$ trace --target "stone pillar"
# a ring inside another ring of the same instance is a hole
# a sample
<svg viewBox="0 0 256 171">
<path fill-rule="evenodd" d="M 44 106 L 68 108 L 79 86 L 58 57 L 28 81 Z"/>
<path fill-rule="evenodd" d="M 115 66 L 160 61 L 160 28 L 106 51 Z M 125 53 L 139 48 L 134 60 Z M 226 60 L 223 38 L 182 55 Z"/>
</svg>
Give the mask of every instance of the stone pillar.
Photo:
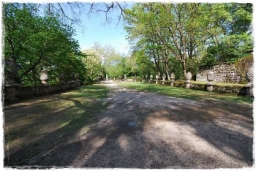
<svg viewBox="0 0 256 171">
<path fill-rule="evenodd" d="M 77 79 L 77 85 L 78 87 L 81 86 L 81 80 Z"/>
<path fill-rule="evenodd" d="M 254 96 L 253 89 L 253 67 L 251 67 L 247 70 L 246 75 L 246 79 L 247 79 L 249 83 L 245 86 L 246 90 L 246 94 L 244 95 L 250 96 Z"/>
<path fill-rule="evenodd" d="M 190 88 L 190 81 L 192 77 L 191 71 L 190 73 L 189 71 L 186 75 L 186 88 Z"/>
<path fill-rule="evenodd" d="M 146 75 L 142 75 L 141 80 L 141 82 L 146 82 Z"/>
<path fill-rule="evenodd" d="M 76 87 L 75 81 L 70 82 L 73 84 L 71 84 L 72 88 Z"/>
<path fill-rule="evenodd" d="M 16 86 L 12 85 L 7 85 L 3 88 L 5 88 L 5 95 L 4 93 L 5 97 L 5 100 L 8 101 L 14 102 L 14 101 L 18 100 L 16 96 Z"/>
<path fill-rule="evenodd" d="M 42 84 L 46 85 L 49 78 L 48 73 L 49 72 L 45 69 L 43 69 L 40 74 L 40 79 L 42 83 Z"/>
<path fill-rule="evenodd" d="M 162 80 L 162 85 L 164 85 L 165 81 L 166 77 L 165 79 L 166 75 L 164 74 L 163 73 Z"/>
<path fill-rule="evenodd" d="M 154 82 L 153 81 L 153 75 L 151 73 L 150 78 L 150 83 Z"/>
<path fill-rule="evenodd" d="M 212 92 L 214 88 L 214 72 L 213 71 L 209 71 L 207 74 L 207 79 L 208 81 L 206 85 L 207 87 L 207 91 Z"/>
<path fill-rule="evenodd" d="M 60 73 L 59 76 L 59 80 L 61 84 L 64 83 L 65 83 L 65 77 L 64 73 Z"/>
<path fill-rule="evenodd" d="M 70 80 L 68 81 L 74 81 L 75 79 L 75 73 L 73 72 L 71 72 L 70 76 Z"/>
<path fill-rule="evenodd" d="M 175 74 L 173 73 L 171 73 L 171 86 L 174 86 Z"/>
<path fill-rule="evenodd" d="M 158 84 L 158 80 L 159 76 L 157 74 L 156 76 L 156 84 Z"/>
</svg>

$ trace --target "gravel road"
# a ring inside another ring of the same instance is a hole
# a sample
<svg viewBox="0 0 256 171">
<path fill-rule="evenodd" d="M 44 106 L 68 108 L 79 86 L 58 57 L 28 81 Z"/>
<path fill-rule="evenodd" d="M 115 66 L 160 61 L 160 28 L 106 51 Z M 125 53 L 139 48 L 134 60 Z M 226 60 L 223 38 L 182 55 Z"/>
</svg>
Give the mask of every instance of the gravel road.
<svg viewBox="0 0 256 171">
<path fill-rule="evenodd" d="M 114 84 L 108 84 L 112 91 L 111 97 L 107 99 L 109 106 L 98 118 L 99 122 L 93 125 L 89 134 L 82 135 L 72 143 L 81 143 L 81 151 L 73 163 L 73 167 L 123 168 L 229 168 L 251 167 L 253 164 L 253 156 L 252 152 L 253 142 L 253 126 L 252 109 L 249 107 L 231 103 L 225 103 L 216 101 L 208 102 L 168 97 L 153 93 L 143 92 L 121 88 Z"/>
<path fill-rule="evenodd" d="M 143 92 L 121 88 L 114 84 L 105 84 L 112 89 L 109 98 L 103 100 L 108 103 L 107 109 L 100 113 L 97 117 L 94 122 L 89 125 L 87 133 L 80 134 L 76 134 L 72 140 L 53 151 L 40 160 L 31 161 L 31 165 L 70 167 L 75 168 L 152 168 L 168 168 L 181 169 L 191 168 L 198 169 L 203 168 L 207 169 L 220 168 L 250 168 L 254 165 L 253 152 L 253 127 L 252 106 L 237 103 L 211 100 L 203 101 L 197 101 L 171 97 L 160 95 L 155 93 Z"/>
</svg>

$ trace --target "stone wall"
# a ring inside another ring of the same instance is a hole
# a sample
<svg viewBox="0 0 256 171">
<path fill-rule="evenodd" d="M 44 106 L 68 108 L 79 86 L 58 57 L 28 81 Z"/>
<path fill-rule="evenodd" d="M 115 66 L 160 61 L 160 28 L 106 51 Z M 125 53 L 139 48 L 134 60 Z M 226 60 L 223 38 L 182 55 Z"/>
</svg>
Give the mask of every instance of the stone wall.
<svg viewBox="0 0 256 171">
<path fill-rule="evenodd" d="M 46 95 L 72 89 L 81 85 L 81 81 L 73 81 L 67 83 L 51 85 L 43 85 L 31 87 L 27 86 L 20 86 L 14 85 L 4 86 L 3 88 L 4 96 L 4 100 L 5 104 L 7 104 L 23 99 L 27 99 L 33 97 L 39 96 Z"/>
<path fill-rule="evenodd" d="M 246 95 L 245 85 L 225 85 L 222 86 L 218 85 L 214 85 L 213 88 L 213 92 L 224 93 L 234 94 L 241 95 Z M 200 90 L 205 91 L 207 90 L 207 88 L 206 84 L 199 83 L 193 82 L 191 82 L 190 85 L 190 89 L 196 90 Z M 186 86 L 186 82 L 184 81 L 175 81 L 173 85 L 176 87 L 185 88 Z M 171 82 L 169 81 L 164 81 L 164 84 L 163 81 L 158 81 L 158 83 L 156 84 L 163 85 L 169 85 L 170 87 Z M 156 80 L 154 80 L 154 85 L 156 82 Z"/>
<path fill-rule="evenodd" d="M 214 82 L 229 83 L 242 83 L 246 82 L 246 80 L 245 75 L 241 74 L 243 73 L 239 71 L 234 64 L 217 64 L 219 65 L 207 66 L 202 66 L 200 67 L 197 75 L 196 76 L 196 81 L 203 82 L 207 82 L 207 74 L 209 71 L 213 71 L 215 76 L 215 78 Z M 252 63 L 244 64 L 249 67 L 252 66 Z"/>
</svg>

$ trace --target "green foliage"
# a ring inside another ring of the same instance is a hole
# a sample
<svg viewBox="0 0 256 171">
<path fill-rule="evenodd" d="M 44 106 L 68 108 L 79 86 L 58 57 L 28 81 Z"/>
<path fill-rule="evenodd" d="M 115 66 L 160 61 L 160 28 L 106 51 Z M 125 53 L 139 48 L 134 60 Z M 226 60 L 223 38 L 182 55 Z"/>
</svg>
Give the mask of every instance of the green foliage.
<svg viewBox="0 0 256 171">
<path fill-rule="evenodd" d="M 252 4 L 248 3 L 228 3 L 230 4 L 225 4 L 225 9 L 228 13 L 228 14 L 231 19 L 231 24 L 225 26 L 226 30 L 229 35 L 233 35 L 237 34 L 238 35 L 246 33 L 247 31 L 251 32 L 252 12 Z"/>
<path fill-rule="evenodd" d="M 179 61 L 175 58 L 170 58 L 170 62 L 168 66 L 169 66 L 170 70 L 170 72 L 175 74 L 175 78 L 176 80 L 179 79 L 185 79 L 183 72 L 182 66 L 180 62 L 181 61 Z"/>
<path fill-rule="evenodd" d="M 197 59 L 192 59 L 188 58 L 186 59 L 187 71 L 188 71 L 192 73 L 193 77 L 192 79 L 196 79 L 194 78 L 198 71 L 198 69 L 200 65 L 200 60 L 196 58 Z"/>
<path fill-rule="evenodd" d="M 203 44 L 209 37 L 208 32 L 212 27 L 211 25 L 212 21 L 208 19 L 208 21 L 205 17 L 209 16 L 207 9 L 210 8 L 206 5 L 200 4 L 173 4 L 151 3 L 144 4 L 137 4 L 130 10 L 126 10 L 126 16 L 127 26 L 125 27 L 129 35 L 128 38 L 136 44 L 135 50 L 144 53 L 144 59 L 147 59 L 149 65 L 151 60 L 155 63 L 153 67 L 156 73 L 160 71 L 160 75 L 165 73 L 169 74 L 172 69 L 168 68 L 171 58 L 176 58 L 182 65 L 183 74 L 185 74 L 187 69 L 192 69 L 187 67 L 186 62 L 187 58 L 194 59 L 199 55 L 200 55 Z"/>
<path fill-rule="evenodd" d="M 209 46 L 207 49 L 207 53 L 203 58 L 201 62 L 201 65 L 212 65 L 216 64 L 218 57 L 218 48 L 214 46 Z"/>
<path fill-rule="evenodd" d="M 245 33 L 244 34 L 236 35 L 231 35 L 223 36 L 217 46 L 212 46 L 208 47 L 207 52 L 207 54 L 203 59 L 202 63 L 205 64 L 213 64 L 217 62 L 223 62 L 234 63 L 246 53 L 250 49 L 252 49 L 252 37 L 249 35 Z"/>
<path fill-rule="evenodd" d="M 16 74 L 15 81 L 26 85 L 35 85 L 40 84 L 39 75 L 40 71 L 44 68 L 48 69 L 50 72 L 51 83 L 55 83 L 59 81 L 59 75 L 62 74 L 66 76 L 66 80 L 70 80 L 72 74 L 83 80 L 84 70 L 82 62 L 83 55 L 79 52 L 79 45 L 77 41 L 73 39 L 74 29 L 70 26 L 63 23 L 55 17 L 51 15 L 46 15 L 42 16 L 37 10 L 37 6 L 34 4 L 25 4 L 12 3 L 8 4 L 4 4 L 3 7 L 4 41 L 4 57 L 6 61 L 11 60 L 16 68 L 18 69 L 18 73 Z M 5 70 L 6 73 L 11 72 L 10 68 L 6 67 Z"/>
<path fill-rule="evenodd" d="M 86 56 L 87 57 L 83 59 L 83 62 L 85 66 L 86 70 L 87 71 L 85 75 L 86 79 L 86 82 L 92 82 L 99 79 L 103 77 L 103 73 L 102 60 L 98 54 L 92 49 L 86 49 L 88 50 L 84 50 L 83 52 Z"/>
<path fill-rule="evenodd" d="M 125 19 L 128 24 L 124 27 L 128 33 L 128 38 L 133 45 L 134 54 L 139 65 L 147 65 L 147 68 L 152 68 L 154 72 L 161 74 L 175 72 L 180 78 L 180 69 L 185 75 L 188 70 L 196 75 L 198 65 L 212 65 L 218 62 L 223 62 L 233 63 L 238 59 L 242 57 L 244 53 L 253 47 L 251 31 L 252 11 L 252 4 L 224 3 L 215 4 L 191 3 L 174 4 L 152 3 L 145 3 L 141 4 L 135 4 L 132 9 L 125 10 Z M 176 65 L 177 60 L 181 65 Z"/>
<path fill-rule="evenodd" d="M 221 27 L 222 34 L 216 35 L 212 41 L 212 44 L 208 47 L 207 52 L 203 59 L 202 64 L 212 64 L 217 62 L 221 62 L 234 63 L 245 54 L 248 50 L 253 48 L 253 41 L 251 32 L 252 12 L 252 4 L 245 4 L 231 3 L 227 4 L 217 4 L 213 6 L 213 9 L 220 9 L 216 17 L 221 19 L 216 22 L 216 25 Z"/>
<path fill-rule="evenodd" d="M 150 74 L 154 74 L 155 73 L 154 69 L 155 71 L 154 65 L 149 56 L 146 56 L 144 50 L 140 50 L 138 51 L 134 51 L 130 59 L 131 63 L 132 61 L 131 67 L 133 68 L 131 68 L 133 75 L 137 75 L 143 76 L 147 75 L 149 79 Z"/>
<path fill-rule="evenodd" d="M 127 76 L 132 75 L 133 72 L 135 72 L 134 69 L 134 63 L 132 59 L 132 58 L 127 57 L 123 56 L 115 50 L 112 46 L 108 45 L 103 46 L 98 43 L 95 43 L 93 47 L 91 48 L 102 60 L 102 69 L 98 71 L 101 72 L 102 78 L 105 78 L 106 73 L 108 76 L 109 77 L 113 79 L 115 76 L 116 80 L 117 78 L 121 78 L 126 74 Z"/>
</svg>

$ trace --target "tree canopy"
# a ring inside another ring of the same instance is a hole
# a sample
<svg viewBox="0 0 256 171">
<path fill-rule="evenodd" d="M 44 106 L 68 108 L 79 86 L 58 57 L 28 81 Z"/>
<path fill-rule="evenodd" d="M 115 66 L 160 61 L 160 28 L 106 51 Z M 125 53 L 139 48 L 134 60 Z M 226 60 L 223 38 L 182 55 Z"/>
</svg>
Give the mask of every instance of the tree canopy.
<svg viewBox="0 0 256 171">
<path fill-rule="evenodd" d="M 79 46 L 78 42 L 74 39 L 75 31 L 73 27 L 74 24 L 80 24 L 81 14 L 84 13 L 87 15 L 100 12 L 105 13 L 105 19 L 108 23 L 110 20 L 109 14 L 114 10 L 119 10 L 120 14 L 118 17 L 120 22 L 123 16 L 123 11 L 127 4 L 122 2 L 100 3 L 85 3 L 75 2 L 57 3 L 39 3 L 35 4 L 29 3 L 4 3 L 3 6 L 4 43 L 4 58 L 5 64 L 4 69 L 5 75 L 5 79 L 14 81 L 16 83 L 27 85 L 40 85 L 39 74 L 43 68 L 48 70 L 50 74 L 50 83 L 57 83 L 61 81 L 67 81 L 73 79 L 88 80 L 86 81 L 94 80 L 97 74 L 92 72 L 92 66 L 97 68 L 93 71 L 102 70 L 103 67 L 98 65 L 96 61 L 99 61 L 98 56 L 88 51 L 84 53 L 80 52 Z M 111 67 L 106 67 L 108 71 Z M 118 55 L 114 54 L 113 53 L 118 59 Z M 117 71 L 112 69 L 112 72 Z"/>
<path fill-rule="evenodd" d="M 96 56 L 98 62 L 95 61 L 95 58 L 94 60 L 95 62 L 91 64 L 90 68 L 92 68 L 93 72 L 97 73 L 97 77 L 103 78 L 107 75 L 112 78 L 117 78 L 115 79 L 121 78 L 126 74 L 127 76 L 131 76 L 135 74 L 134 65 L 135 65 L 132 59 L 132 58 L 121 55 L 119 52 L 110 45 L 107 45 L 103 46 L 99 43 L 95 42 L 93 47 L 84 51 L 87 55 L 89 51 L 90 52 L 93 52 L 94 56 Z M 84 61 L 90 62 L 90 58 L 87 57 Z M 101 63 L 101 67 L 99 66 L 99 62 Z M 96 78 L 95 76 L 94 79 Z"/>
<path fill-rule="evenodd" d="M 126 8 L 126 3 L 113 2 L 111 3 L 85 3 L 52 3 L 40 4 L 18 3 L 3 3 L 4 48 L 4 57 L 5 63 L 4 70 L 6 79 L 11 79 L 17 83 L 28 85 L 40 85 L 39 74 L 42 69 L 46 69 L 50 72 L 51 83 L 57 83 L 61 81 L 68 81 L 74 79 L 92 81 L 100 78 L 104 78 L 106 74 L 113 78 L 123 77 L 123 75 L 132 76 L 138 75 L 143 76 L 153 74 L 170 76 L 171 72 L 175 72 L 176 78 L 184 78 L 184 75 L 189 71 L 196 75 L 198 65 L 211 65 L 220 62 L 234 63 L 241 58 L 252 51 L 253 47 L 252 30 L 252 4 L 228 3 L 220 3 L 216 4 L 204 3 L 135 3 L 132 8 Z M 131 56 L 127 57 L 122 55 L 115 49 L 109 45 L 103 46 L 96 44 L 90 49 L 86 49 L 81 53 L 78 41 L 74 39 L 75 31 L 73 25 L 79 23 L 79 15 L 83 10 L 86 5 L 90 7 L 86 14 L 97 12 L 105 12 L 106 21 L 109 21 L 108 14 L 113 10 L 120 10 L 119 21 L 123 18 L 125 19 L 125 29 L 127 32 L 127 38 L 130 42 L 133 48 L 133 52 Z"/>
<path fill-rule="evenodd" d="M 17 72 L 14 79 L 16 83 L 22 83 L 28 85 L 35 85 L 40 83 L 39 76 L 40 71 L 44 68 L 49 70 L 52 77 L 51 80 L 58 80 L 58 76 L 61 72 L 68 78 L 73 71 L 82 80 L 84 76 L 84 68 L 81 61 L 82 60 L 82 56 L 79 50 L 79 44 L 73 37 L 75 32 L 72 26 L 63 23 L 55 17 L 48 15 L 40 16 L 36 11 L 36 5 L 32 4 L 20 4 L 4 4 L 3 8 L 4 38 L 4 57 L 7 62 L 10 61 Z M 4 68 L 8 78 L 8 73 L 13 72 L 13 68 L 7 68 L 11 66 L 7 66 Z"/>
<path fill-rule="evenodd" d="M 146 65 L 154 70 L 157 75 L 170 75 L 170 72 L 178 69 L 182 70 L 183 76 L 188 71 L 195 72 L 196 65 L 203 64 L 212 64 L 218 61 L 231 63 L 242 57 L 252 46 L 251 24 L 252 18 L 252 4 L 224 3 L 219 4 L 197 3 L 182 3 L 178 4 L 164 3 L 137 3 L 130 9 L 125 9 L 125 16 L 126 24 L 125 28 L 128 34 L 128 38 L 132 44 L 134 53 L 140 65 Z"/>
</svg>

